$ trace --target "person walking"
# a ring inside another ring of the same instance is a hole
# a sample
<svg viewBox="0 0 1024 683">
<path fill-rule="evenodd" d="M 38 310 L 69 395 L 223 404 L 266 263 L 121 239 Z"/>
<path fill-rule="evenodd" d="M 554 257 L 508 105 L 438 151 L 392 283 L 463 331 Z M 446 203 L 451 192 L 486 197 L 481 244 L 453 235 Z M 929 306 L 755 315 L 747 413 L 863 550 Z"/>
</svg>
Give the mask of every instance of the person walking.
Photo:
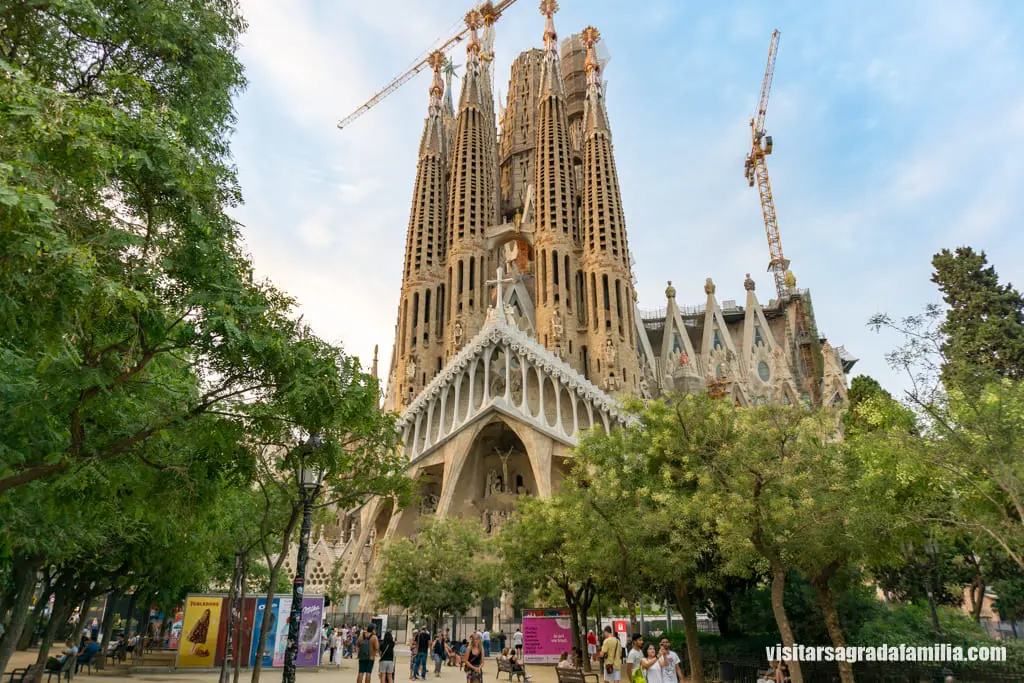
<svg viewBox="0 0 1024 683">
<path fill-rule="evenodd" d="M 597 652 L 597 638 L 593 630 L 588 630 L 586 639 L 587 641 L 587 651 L 589 659 L 594 659 Z"/>
<path fill-rule="evenodd" d="M 482 683 L 483 679 L 483 669 L 484 657 L 483 648 L 480 637 L 474 634 L 467 650 L 465 661 L 465 668 L 467 679 L 467 683 Z"/>
<path fill-rule="evenodd" d="M 329 638 L 329 663 L 334 666 L 340 666 L 340 659 L 341 637 L 339 629 L 336 628 L 331 631 Z"/>
<path fill-rule="evenodd" d="M 355 645 L 357 651 L 358 661 L 358 666 L 357 683 L 371 683 L 374 661 L 378 654 L 379 650 L 379 641 L 375 634 L 375 627 L 371 624 L 365 630 L 361 630 Z"/>
<path fill-rule="evenodd" d="M 430 632 L 426 628 L 422 628 L 417 635 L 416 656 L 413 672 L 413 680 L 421 679 L 425 681 L 427 673 L 427 667 L 426 663 L 431 644 Z"/>
<path fill-rule="evenodd" d="M 513 635 L 513 643 L 516 653 L 521 661 L 523 653 L 523 635 L 520 629 L 518 627 Z"/>
<path fill-rule="evenodd" d="M 444 642 L 443 637 L 439 635 L 434 640 L 432 644 L 432 659 L 434 663 L 434 672 L 436 678 L 440 678 L 442 665 L 445 657 Z"/>
<path fill-rule="evenodd" d="M 622 656 L 622 647 L 618 638 L 613 634 L 613 630 L 611 626 L 606 626 L 604 630 L 604 638 L 601 649 L 599 659 L 602 663 L 603 675 L 603 680 L 608 683 L 612 683 L 620 681 L 620 671 Z"/>
<path fill-rule="evenodd" d="M 384 635 L 380 645 L 379 664 L 379 673 L 380 683 L 394 683 L 395 661 L 395 640 L 391 631 L 387 630 Z"/>
<path fill-rule="evenodd" d="M 482 632 L 482 643 L 485 657 L 490 658 L 491 642 L 490 631 L 485 628 Z"/>
</svg>

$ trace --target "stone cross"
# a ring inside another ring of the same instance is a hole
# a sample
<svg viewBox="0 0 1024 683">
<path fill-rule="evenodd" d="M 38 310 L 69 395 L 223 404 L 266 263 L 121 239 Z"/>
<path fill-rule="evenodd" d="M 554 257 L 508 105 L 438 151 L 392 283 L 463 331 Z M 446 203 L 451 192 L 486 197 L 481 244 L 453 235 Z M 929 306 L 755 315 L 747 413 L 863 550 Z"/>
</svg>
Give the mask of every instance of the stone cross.
<svg viewBox="0 0 1024 683">
<path fill-rule="evenodd" d="M 503 283 L 510 283 L 515 281 L 515 278 L 503 278 L 504 272 L 502 264 L 497 266 L 497 276 L 495 280 L 490 280 L 486 281 L 486 284 L 491 285 L 496 285 L 497 291 L 496 309 L 499 311 L 504 311 Z"/>
</svg>

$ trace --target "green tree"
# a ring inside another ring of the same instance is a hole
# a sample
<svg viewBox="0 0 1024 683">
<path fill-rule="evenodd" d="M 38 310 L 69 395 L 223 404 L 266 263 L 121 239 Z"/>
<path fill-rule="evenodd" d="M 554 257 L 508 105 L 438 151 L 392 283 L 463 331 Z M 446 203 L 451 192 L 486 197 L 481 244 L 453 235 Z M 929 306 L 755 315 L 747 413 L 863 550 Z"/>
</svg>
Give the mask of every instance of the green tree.
<svg viewBox="0 0 1024 683">
<path fill-rule="evenodd" d="M 414 537 L 396 539 L 383 552 L 383 564 L 381 569 L 379 594 L 382 601 L 412 610 L 414 614 L 431 619 L 435 633 L 445 614 L 461 614 L 478 601 L 497 592 L 501 582 L 500 564 L 491 551 L 489 540 L 484 537 L 482 528 L 469 522 L 450 518 L 427 518 L 420 523 Z"/>
<path fill-rule="evenodd" d="M 601 563 L 601 545 L 593 539 L 595 527 L 582 498 L 570 492 L 565 492 L 548 499 L 526 497 L 519 501 L 512 519 L 502 530 L 497 541 L 506 581 L 513 585 L 539 589 L 554 587 L 570 613 L 573 647 L 586 651 L 584 633 L 587 614 L 597 592 L 596 574 Z M 584 670 L 590 671 L 590 659 L 583 659 Z"/>
<path fill-rule="evenodd" d="M 969 247 L 960 247 L 952 252 L 945 249 L 934 256 L 932 282 L 937 285 L 948 308 L 940 330 L 943 336 L 942 350 L 945 360 L 942 369 L 942 379 L 947 388 L 958 387 L 973 394 L 980 387 L 996 378 L 1024 380 L 1024 296 L 1009 284 L 1001 284 L 994 268 L 988 264 L 986 255 Z"/>
<path fill-rule="evenodd" d="M 240 198 L 227 158 L 232 94 L 244 84 L 234 52 L 243 23 L 233 2 L 196 4 L 190 0 L 164 0 L 136 5 L 109 0 L 8 3 L 0 13 L 0 160 L 0 374 L 7 380 L 0 384 L 0 493 L 54 474 L 130 456 L 163 466 L 144 445 L 172 431 L 189 431 L 191 439 L 210 445 L 209 453 L 232 452 L 245 424 L 237 404 L 296 399 L 296 387 L 304 387 L 315 410 L 315 389 L 336 372 L 332 358 L 316 352 L 303 325 L 289 316 L 292 301 L 268 284 L 256 282 L 239 240 L 238 227 L 224 212 Z"/>
</svg>

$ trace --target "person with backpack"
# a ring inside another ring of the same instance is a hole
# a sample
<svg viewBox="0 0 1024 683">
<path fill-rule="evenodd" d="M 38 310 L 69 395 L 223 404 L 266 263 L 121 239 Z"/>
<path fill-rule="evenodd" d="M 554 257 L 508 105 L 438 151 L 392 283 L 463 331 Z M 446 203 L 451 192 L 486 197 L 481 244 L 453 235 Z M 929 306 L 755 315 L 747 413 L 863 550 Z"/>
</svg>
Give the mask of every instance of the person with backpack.
<svg viewBox="0 0 1024 683">
<path fill-rule="evenodd" d="M 358 658 L 358 666 L 357 683 L 371 683 L 374 661 L 379 651 L 379 642 L 374 632 L 375 628 L 371 623 L 365 630 L 361 630 L 358 638 L 356 642 L 356 646 Z"/>
<path fill-rule="evenodd" d="M 413 672 L 414 670 L 413 680 L 417 680 L 417 676 L 420 680 L 425 680 L 427 676 L 427 664 L 426 664 L 432 641 L 428 630 L 424 627 L 419 632 L 417 636 L 416 653 Z"/>
</svg>

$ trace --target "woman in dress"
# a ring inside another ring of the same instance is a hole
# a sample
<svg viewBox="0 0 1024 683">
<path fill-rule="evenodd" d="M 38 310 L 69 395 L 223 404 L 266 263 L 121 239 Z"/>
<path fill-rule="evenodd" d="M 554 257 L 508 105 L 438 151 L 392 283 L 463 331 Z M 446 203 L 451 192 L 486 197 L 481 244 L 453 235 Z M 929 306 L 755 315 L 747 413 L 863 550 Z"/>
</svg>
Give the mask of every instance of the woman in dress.
<svg viewBox="0 0 1024 683">
<path fill-rule="evenodd" d="M 331 664 L 336 667 L 340 667 L 343 653 L 342 646 L 342 637 L 340 629 L 335 628 L 330 635 Z"/>
</svg>

